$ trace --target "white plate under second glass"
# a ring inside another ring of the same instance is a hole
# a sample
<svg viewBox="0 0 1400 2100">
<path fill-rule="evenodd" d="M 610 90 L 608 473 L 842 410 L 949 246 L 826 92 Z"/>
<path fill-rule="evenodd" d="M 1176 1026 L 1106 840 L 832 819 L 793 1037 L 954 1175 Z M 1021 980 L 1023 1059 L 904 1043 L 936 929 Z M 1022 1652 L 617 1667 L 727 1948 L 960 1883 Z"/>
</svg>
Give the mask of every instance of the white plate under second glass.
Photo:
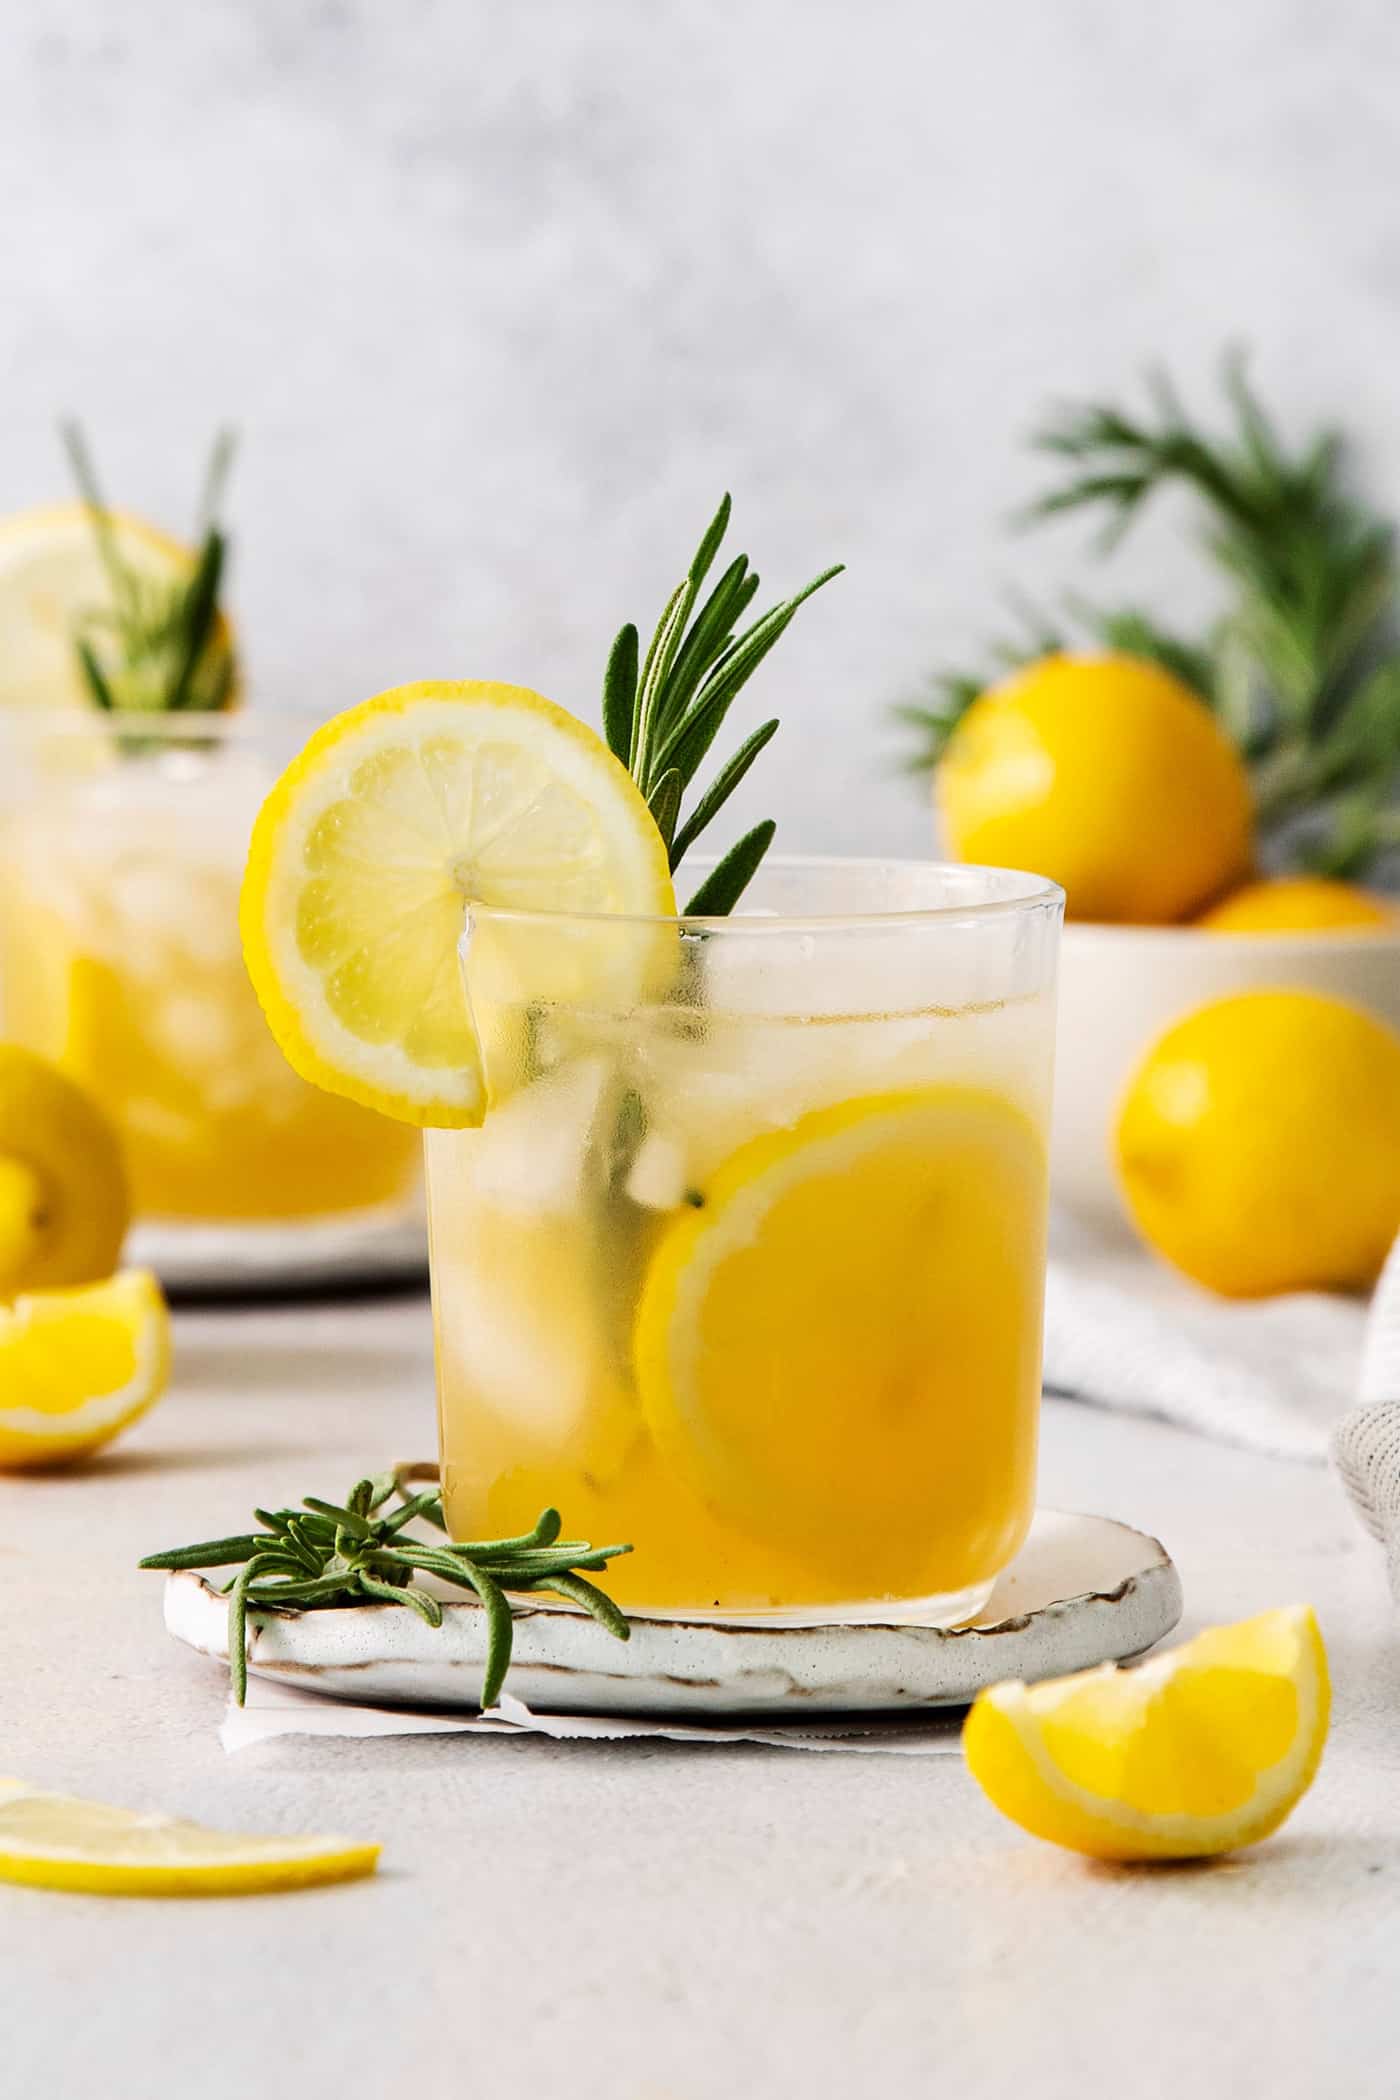
<svg viewBox="0 0 1400 2100">
<path fill-rule="evenodd" d="M 426 1224 L 420 1208 L 406 1215 L 369 1214 L 261 1224 L 218 1224 L 154 1220 L 138 1223 L 128 1241 L 124 1256 L 129 1263 L 153 1269 L 169 1294 L 190 1298 L 286 1296 L 338 1289 L 369 1289 L 427 1279 Z"/>
<path fill-rule="evenodd" d="M 540 1713 L 812 1717 L 856 1713 L 895 1713 L 969 1702 L 984 1686 L 1006 1678 L 1041 1679 L 1142 1654 L 1172 1629 L 1182 1609 L 1176 1568 L 1160 1542 L 1122 1522 L 1041 1509 L 1023 1549 L 974 1623 L 953 1629 L 931 1627 L 879 1604 L 844 1610 L 838 1623 L 631 1612 L 632 1637 L 624 1645 L 573 1608 L 546 1604 L 517 1608 L 509 1689 Z M 481 1607 L 468 1600 L 444 1606 L 444 1626 L 433 1630 L 404 1608 L 373 1605 L 295 1615 L 250 1614 L 248 1660 L 251 1673 L 358 1703 L 470 1712 L 478 1707 L 486 1642 Z M 201 1575 L 188 1571 L 167 1578 L 164 1622 L 173 1636 L 227 1663 L 227 1604 Z"/>
</svg>

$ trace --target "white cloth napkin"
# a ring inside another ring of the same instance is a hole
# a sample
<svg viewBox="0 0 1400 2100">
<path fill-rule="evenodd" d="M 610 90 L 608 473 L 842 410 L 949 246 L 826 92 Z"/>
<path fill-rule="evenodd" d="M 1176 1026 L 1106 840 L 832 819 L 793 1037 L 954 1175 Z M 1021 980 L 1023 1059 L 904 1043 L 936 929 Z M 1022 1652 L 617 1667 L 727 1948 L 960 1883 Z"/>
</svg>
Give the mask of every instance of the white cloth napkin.
<svg viewBox="0 0 1400 2100">
<path fill-rule="evenodd" d="M 1332 1454 L 1340 1478 L 1367 1529 L 1385 1547 L 1392 1591 L 1400 1600 L 1400 1245 L 1398 1241 L 1378 1286 L 1373 1303 L 1361 1373 L 1358 1404 L 1340 1421 L 1332 1441 Z"/>
<path fill-rule="evenodd" d="M 1122 1411 L 1156 1417 L 1223 1442 L 1290 1459 L 1324 1462 L 1333 1430 L 1356 1396 L 1366 1334 L 1366 1310 L 1361 1301 L 1310 1293 L 1254 1302 L 1220 1300 L 1188 1283 L 1136 1248 L 1091 1237 L 1065 1220 L 1056 1220 L 1047 1280 L 1045 1370 L 1046 1390 Z M 1400 1373 L 1400 1312 L 1397 1308 L 1395 1358 Z M 1390 1390 L 1400 1400 L 1400 1374 Z"/>
</svg>

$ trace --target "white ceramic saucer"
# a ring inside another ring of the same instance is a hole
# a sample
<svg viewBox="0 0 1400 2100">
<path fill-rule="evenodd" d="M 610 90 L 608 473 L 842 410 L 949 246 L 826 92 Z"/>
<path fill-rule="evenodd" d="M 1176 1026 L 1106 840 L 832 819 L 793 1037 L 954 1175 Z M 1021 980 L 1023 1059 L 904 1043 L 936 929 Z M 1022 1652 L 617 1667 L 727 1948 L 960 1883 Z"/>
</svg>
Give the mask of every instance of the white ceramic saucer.
<svg viewBox="0 0 1400 2100">
<path fill-rule="evenodd" d="M 546 1604 L 517 1609 L 510 1691 L 543 1713 L 808 1716 L 893 1712 L 967 1703 L 982 1687 L 1005 1678 L 1042 1679 L 1142 1653 L 1176 1625 L 1182 1604 L 1178 1574 L 1164 1547 L 1150 1536 L 1109 1519 L 1039 1510 L 1026 1545 L 973 1625 L 939 1630 L 870 1606 L 868 1620 L 825 1625 L 631 1613 L 631 1641 L 620 1644 L 574 1608 Z M 249 1671 L 361 1704 L 475 1711 L 486 1644 L 481 1609 L 468 1600 L 445 1605 L 444 1625 L 435 1631 L 404 1608 L 374 1605 L 300 1615 L 250 1614 Z M 199 1651 L 227 1662 L 226 1604 L 200 1575 L 187 1571 L 167 1578 L 164 1621 L 170 1633 Z"/>
<path fill-rule="evenodd" d="M 421 1215 L 392 1218 L 370 1216 L 257 1225 L 226 1225 L 152 1221 L 137 1225 L 128 1240 L 125 1257 L 130 1264 L 152 1268 L 172 1295 L 196 1298 L 262 1296 L 397 1283 L 427 1277 L 426 1227 Z"/>
</svg>

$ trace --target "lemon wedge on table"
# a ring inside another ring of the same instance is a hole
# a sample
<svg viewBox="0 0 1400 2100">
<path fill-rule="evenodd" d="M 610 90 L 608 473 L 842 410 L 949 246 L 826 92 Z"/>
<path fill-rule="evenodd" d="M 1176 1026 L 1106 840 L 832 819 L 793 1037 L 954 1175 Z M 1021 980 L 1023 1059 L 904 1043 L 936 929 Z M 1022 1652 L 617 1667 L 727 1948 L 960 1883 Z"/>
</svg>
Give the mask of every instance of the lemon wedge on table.
<svg viewBox="0 0 1400 2100">
<path fill-rule="evenodd" d="M 20 1291 L 86 1283 L 112 1275 L 130 1219 L 130 1203 L 119 1140 L 112 1125 L 88 1095 L 45 1060 L 17 1045 L 0 1043 L 0 1299 Z"/>
<path fill-rule="evenodd" d="M 112 587 L 90 512 L 80 502 L 25 511 L 0 521 L 0 704 L 91 706 L 92 696 L 78 662 L 74 634 L 80 620 L 113 610 Z M 122 567 L 153 593 L 167 593 L 190 582 L 198 556 L 190 549 L 129 512 L 110 511 L 106 513 Z M 216 632 L 225 647 L 231 643 L 227 626 L 221 615 Z M 139 705 L 141 696 L 122 692 L 121 700 Z"/>
<path fill-rule="evenodd" d="M 349 1880 L 374 1872 L 381 1847 L 334 1836 L 279 1837 L 225 1833 L 163 1814 L 149 1814 L 35 1789 L 18 1780 L 0 1778 L 0 1880 L 70 1891 L 129 1896 L 211 1896 L 265 1893 Z"/>
<path fill-rule="evenodd" d="M 1024 1829 L 1079 1853 L 1121 1861 L 1202 1857 L 1253 1843 L 1277 1830 L 1310 1785 L 1320 1763 L 1329 1721 L 1330 1693 L 1326 1653 L 1314 1613 L 1295 1606 L 1208 1631 L 1174 1650 L 1127 1670 L 1110 1665 L 1038 1686 L 1004 1683 L 979 1694 L 963 1732 L 967 1766 L 996 1806 Z"/>
<path fill-rule="evenodd" d="M 151 1273 L 133 1269 L 95 1285 L 23 1296 L 0 1308 L 0 1470 L 45 1467 L 77 1459 L 108 1441 L 148 1409 L 165 1389 L 170 1365 L 170 1322 L 160 1287 Z"/>
<path fill-rule="evenodd" d="M 243 891 L 242 926 L 246 963 L 274 1034 L 293 1067 L 314 1083 L 411 1124 L 456 1127 L 480 1122 L 485 1098 L 479 1047 L 460 973 L 457 949 L 469 901 L 541 912 L 655 916 L 675 912 L 666 847 L 634 781 L 601 740 L 574 718 L 526 688 L 480 682 L 433 683 L 395 688 L 335 718 L 318 731 L 276 784 L 255 825 Z M 606 972 L 620 952 L 602 930 L 560 939 L 541 977 L 556 998 L 587 995 L 592 965 Z M 608 975 L 607 996 L 625 1001 L 629 988 Z"/>
</svg>

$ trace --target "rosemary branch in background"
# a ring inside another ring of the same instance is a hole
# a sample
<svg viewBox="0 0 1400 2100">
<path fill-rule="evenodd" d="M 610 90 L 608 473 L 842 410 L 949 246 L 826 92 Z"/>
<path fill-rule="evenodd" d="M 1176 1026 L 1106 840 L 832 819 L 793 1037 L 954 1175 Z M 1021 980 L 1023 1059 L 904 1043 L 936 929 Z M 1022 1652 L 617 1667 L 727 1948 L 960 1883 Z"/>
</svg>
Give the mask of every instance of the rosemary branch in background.
<svg viewBox="0 0 1400 2100">
<path fill-rule="evenodd" d="M 173 584 L 139 572 L 123 554 L 81 426 L 71 421 L 61 425 L 61 436 L 84 504 L 88 510 L 110 593 L 110 606 L 83 614 L 73 640 L 92 700 L 101 708 L 153 712 L 216 711 L 229 705 L 236 687 L 236 662 L 227 624 L 220 617 L 219 597 L 227 556 L 227 539 L 217 520 L 235 449 L 234 434 L 226 428 L 215 435 L 196 521 L 200 548 L 188 581 Z"/>
<path fill-rule="evenodd" d="M 687 572 L 669 598 L 643 659 L 636 625 L 624 625 L 613 644 L 604 679 L 603 724 L 606 741 L 637 782 L 668 845 L 672 872 L 728 801 L 780 725 L 776 717 L 762 724 L 733 753 L 682 820 L 683 804 L 737 694 L 785 632 L 802 603 L 841 571 L 841 564 L 828 568 L 795 596 L 775 606 L 741 630 L 740 623 L 760 585 L 744 554 L 735 557 L 701 604 L 700 595 L 730 523 L 731 499 L 726 493 Z M 747 832 L 709 874 L 685 907 L 688 913 L 717 916 L 732 912 L 771 844 L 777 825 L 769 818 Z"/>
<path fill-rule="evenodd" d="M 430 1626 L 442 1625 L 442 1605 L 412 1578 L 422 1572 L 476 1593 L 484 1609 L 489 1642 L 481 1697 L 483 1709 L 496 1705 L 512 1654 L 513 1620 L 506 1592 L 551 1592 L 583 1607 L 616 1639 L 629 1639 L 629 1623 L 612 1600 L 578 1571 L 599 1572 L 613 1558 L 631 1551 L 630 1545 L 592 1546 L 582 1541 L 561 1539 L 559 1511 L 547 1508 L 529 1533 L 491 1541 L 447 1542 L 408 1535 L 407 1527 L 420 1518 L 444 1533 L 447 1527 L 437 1489 L 404 1496 L 393 1471 L 357 1482 L 343 1506 L 309 1495 L 300 1509 L 254 1510 L 261 1530 L 169 1550 L 143 1558 L 140 1568 L 167 1571 L 240 1566 L 218 1593 L 229 1597 L 228 1644 L 233 1691 L 240 1707 L 246 1696 L 246 1620 L 249 1609 L 315 1610 L 374 1602 L 411 1608 Z M 397 1493 L 400 1502 L 390 1515 L 376 1515 Z"/>
<path fill-rule="evenodd" d="M 1203 516 L 1202 549 L 1224 584 L 1224 609 L 1200 636 L 1182 636 L 1140 607 L 1103 608 L 1072 596 L 1058 620 L 1022 604 L 1019 630 L 993 646 L 988 667 L 936 673 L 925 700 L 897 711 L 920 738 L 915 768 L 934 765 L 955 725 L 977 694 L 1023 661 L 1085 643 L 1157 660 L 1197 691 L 1217 713 L 1251 767 L 1259 828 L 1280 854 L 1337 875 L 1360 875 L 1400 839 L 1400 575 L 1393 526 L 1349 487 L 1343 442 L 1336 430 L 1321 431 L 1295 450 L 1284 442 L 1248 382 L 1240 357 L 1226 360 L 1223 385 L 1232 424 L 1222 438 L 1195 423 L 1164 375 L 1149 381 L 1150 411 L 1142 416 L 1109 404 L 1072 404 L 1057 411 L 1032 440 L 1034 449 L 1055 462 L 1059 477 L 1023 513 L 1027 524 L 1080 513 L 1102 518 L 1101 550 L 1114 548 L 1156 494 L 1175 486 L 1194 499 Z"/>
</svg>

